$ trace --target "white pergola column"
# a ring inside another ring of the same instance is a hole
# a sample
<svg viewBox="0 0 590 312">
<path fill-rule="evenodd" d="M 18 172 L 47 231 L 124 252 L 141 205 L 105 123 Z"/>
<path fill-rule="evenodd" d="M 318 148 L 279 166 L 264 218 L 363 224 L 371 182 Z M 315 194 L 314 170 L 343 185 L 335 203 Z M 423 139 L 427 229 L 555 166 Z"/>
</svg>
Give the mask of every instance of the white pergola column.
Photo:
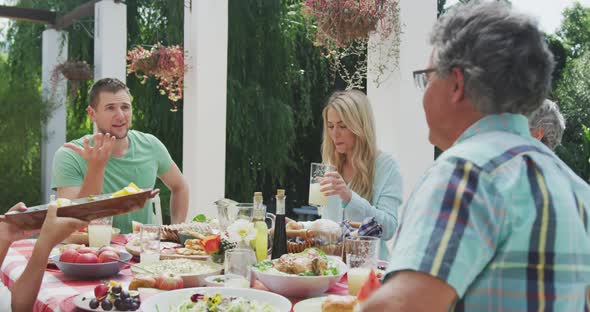
<svg viewBox="0 0 590 312">
<path fill-rule="evenodd" d="M 436 0 L 425 0 L 423 1 L 400 1 L 401 8 L 400 15 L 403 26 L 399 64 L 399 69 L 392 73 L 390 77 L 378 87 L 374 82 L 375 73 L 368 73 L 368 95 L 375 113 L 378 146 L 384 151 L 393 155 L 399 162 L 404 184 L 404 199 L 407 199 L 411 191 L 427 168 L 432 164 L 434 157 L 433 147 L 428 140 L 428 129 L 422 105 L 422 98 L 423 92 L 414 87 L 412 71 L 426 68 L 431 50 L 428 39 L 432 25 L 436 22 L 437 8 Z M 371 48 L 375 46 L 378 39 L 377 34 L 370 37 L 368 58 L 370 69 L 373 62 L 379 61 L 379 54 Z"/>
<path fill-rule="evenodd" d="M 224 197 L 225 177 L 226 115 L 228 24 L 228 0 L 192 0 L 185 6 L 184 27 L 184 48 L 188 54 L 185 62 L 188 66 L 188 71 L 185 76 L 183 119 L 183 173 L 190 186 L 190 203 L 188 217 L 191 218 L 197 214 L 203 213 L 209 216 L 216 216 L 217 212 L 213 202 Z"/>
<path fill-rule="evenodd" d="M 127 24 L 126 5 L 122 3 L 116 3 L 112 0 L 103 0 L 95 4 L 94 45 L 94 81 L 104 78 L 116 78 L 124 82 L 126 81 L 126 64 L 127 42 Z"/>
<path fill-rule="evenodd" d="M 43 131 L 44 140 L 42 142 L 41 152 L 42 168 L 42 202 L 48 203 L 50 195 L 56 193 L 50 189 L 52 172 L 52 164 L 55 152 L 65 143 L 66 137 L 66 96 L 67 80 L 60 76 L 60 80 L 54 82 L 51 78 L 53 71 L 57 65 L 66 61 L 68 53 L 68 39 L 67 32 L 48 29 L 42 33 L 42 96 L 44 100 L 50 102 L 54 107 L 52 114 L 44 126 Z"/>
</svg>

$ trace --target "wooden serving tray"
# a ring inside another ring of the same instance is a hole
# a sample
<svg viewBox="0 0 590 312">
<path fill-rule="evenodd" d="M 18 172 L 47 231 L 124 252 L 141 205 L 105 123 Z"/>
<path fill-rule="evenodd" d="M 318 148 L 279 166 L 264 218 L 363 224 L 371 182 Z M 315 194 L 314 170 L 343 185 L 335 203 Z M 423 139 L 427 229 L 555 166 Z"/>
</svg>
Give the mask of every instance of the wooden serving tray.
<svg viewBox="0 0 590 312">
<path fill-rule="evenodd" d="M 94 196 L 91 199 L 87 198 L 77 199 L 72 201 L 72 205 L 58 208 L 57 213 L 58 217 L 71 217 L 87 221 L 99 218 L 122 214 L 134 211 L 143 208 L 147 200 L 153 197 L 159 193 L 159 189 L 148 190 L 133 194 L 111 198 L 111 194 L 105 194 Z M 48 204 L 28 208 L 27 211 L 11 213 L 0 216 L 0 222 L 6 222 L 11 223 L 24 230 L 31 230 L 40 229 L 45 219 Z"/>
</svg>

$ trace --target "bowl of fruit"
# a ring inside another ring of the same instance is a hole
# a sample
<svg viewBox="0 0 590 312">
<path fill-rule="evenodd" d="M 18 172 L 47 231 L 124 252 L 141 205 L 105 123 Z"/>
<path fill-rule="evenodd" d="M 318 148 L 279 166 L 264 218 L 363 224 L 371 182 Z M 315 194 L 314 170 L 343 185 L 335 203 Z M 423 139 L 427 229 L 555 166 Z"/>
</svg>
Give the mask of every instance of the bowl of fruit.
<svg viewBox="0 0 590 312">
<path fill-rule="evenodd" d="M 54 255 L 50 258 L 55 264 L 65 275 L 79 279 L 92 279 L 108 277 L 118 274 L 125 264 L 115 260 L 128 261 L 132 258 L 131 254 L 119 250 L 113 247 L 107 246 L 97 249 L 88 247 L 70 248 L 63 250 L 61 254 Z"/>
<path fill-rule="evenodd" d="M 139 293 L 140 292 L 131 290 L 127 291 L 122 287 L 121 283 L 114 281 L 110 281 L 110 282 L 97 285 L 94 289 L 94 291 L 78 295 L 73 301 L 77 308 L 87 311 L 135 311 L 139 310 L 141 303 Z"/>
</svg>

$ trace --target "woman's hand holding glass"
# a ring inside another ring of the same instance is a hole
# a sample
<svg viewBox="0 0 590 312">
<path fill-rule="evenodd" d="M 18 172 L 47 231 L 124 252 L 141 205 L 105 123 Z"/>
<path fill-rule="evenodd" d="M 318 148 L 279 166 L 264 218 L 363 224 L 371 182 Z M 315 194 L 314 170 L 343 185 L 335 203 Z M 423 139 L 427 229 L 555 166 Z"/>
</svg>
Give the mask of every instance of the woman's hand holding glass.
<svg viewBox="0 0 590 312">
<path fill-rule="evenodd" d="M 349 203 L 352 197 L 352 192 L 342 177 L 338 172 L 325 172 L 324 179 L 320 182 L 320 186 L 322 186 L 321 191 L 326 196 L 338 195 L 342 200 Z"/>
</svg>

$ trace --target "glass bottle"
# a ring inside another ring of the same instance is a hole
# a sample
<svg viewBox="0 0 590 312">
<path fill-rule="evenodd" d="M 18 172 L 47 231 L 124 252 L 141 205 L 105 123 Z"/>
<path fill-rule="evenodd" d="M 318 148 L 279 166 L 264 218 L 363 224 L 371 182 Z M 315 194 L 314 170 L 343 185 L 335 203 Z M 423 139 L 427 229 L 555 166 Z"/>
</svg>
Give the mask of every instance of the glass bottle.
<svg viewBox="0 0 590 312">
<path fill-rule="evenodd" d="M 285 190 L 278 188 L 276 198 L 276 214 L 275 227 L 273 241 L 272 255 L 271 259 L 276 259 L 287 253 L 287 236 L 286 232 L 285 209 Z"/>
</svg>

